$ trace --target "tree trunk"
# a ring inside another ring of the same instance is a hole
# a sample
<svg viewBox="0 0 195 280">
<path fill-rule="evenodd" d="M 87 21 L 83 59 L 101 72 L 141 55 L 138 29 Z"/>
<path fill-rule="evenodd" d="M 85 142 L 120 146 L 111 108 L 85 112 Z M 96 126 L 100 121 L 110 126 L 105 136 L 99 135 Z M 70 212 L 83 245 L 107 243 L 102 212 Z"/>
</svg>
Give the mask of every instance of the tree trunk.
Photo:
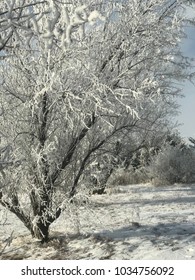
<svg viewBox="0 0 195 280">
<path fill-rule="evenodd" d="M 31 231 L 32 236 L 39 239 L 43 243 L 48 241 L 49 239 L 49 228 L 52 223 L 57 219 L 58 219 L 61 214 L 62 210 L 60 207 L 58 208 L 57 208 L 54 214 L 49 214 L 44 212 L 43 211 L 41 216 L 37 215 L 36 215 L 34 219 L 31 223 L 32 224 Z"/>
<path fill-rule="evenodd" d="M 49 238 L 49 229 L 50 223 L 44 221 L 42 217 L 39 217 L 37 220 L 36 216 L 32 223 L 32 230 L 31 232 L 32 236 L 42 241 L 40 242 L 42 243 L 47 242 Z"/>
<path fill-rule="evenodd" d="M 38 238 L 43 243 L 48 241 L 49 235 L 49 227 L 61 214 L 62 209 L 59 207 L 55 210 L 53 214 L 48 214 L 52 212 L 52 209 L 46 207 L 42 207 L 41 212 L 38 206 L 37 201 L 31 199 L 31 205 L 34 211 L 34 219 L 32 220 L 30 216 L 23 212 L 23 211 L 18 201 L 17 196 L 13 196 L 12 199 L 11 204 L 10 202 L 3 199 L 3 195 L 1 191 L 0 192 L 0 204 L 16 215 L 23 223 L 26 227 L 31 233 L 32 237 Z M 35 208 L 37 207 L 38 210 L 35 215 Z M 35 195 L 33 198 L 35 199 Z"/>
</svg>

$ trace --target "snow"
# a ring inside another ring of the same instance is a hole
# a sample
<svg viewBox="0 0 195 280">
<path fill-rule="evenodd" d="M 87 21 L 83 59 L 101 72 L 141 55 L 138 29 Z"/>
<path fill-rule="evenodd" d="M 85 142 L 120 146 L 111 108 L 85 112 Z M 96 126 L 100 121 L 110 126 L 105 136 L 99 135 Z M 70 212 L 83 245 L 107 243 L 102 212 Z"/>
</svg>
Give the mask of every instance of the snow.
<svg viewBox="0 0 195 280">
<path fill-rule="evenodd" d="M 27 230 L 19 220 L 12 214 L 7 212 L 2 208 L 0 208 L 0 253 L 3 249 L 2 259 L 112 259 L 161 260 L 191 260 L 195 259 L 195 185 L 177 185 L 162 187 L 154 187 L 149 184 L 143 185 L 134 185 L 113 187 L 109 189 L 107 194 L 89 196 L 89 203 L 83 205 L 78 208 L 75 206 L 64 213 L 51 227 L 51 239 L 48 244 L 41 244 L 36 240 L 32 239 Z M 6 242 L 12 232 L 12 236 L 10 242 Z"/>
<path fill-rule="evenodd" d="M 105 19 L 98 11 L 94 10 L 95 11 L 92 11 L 88 17 L 88 21 L 90 25 L 93 25 L 96 21 L 98 19 L 102 20 L 100 21 L 105 21 Z"/>
</svg>

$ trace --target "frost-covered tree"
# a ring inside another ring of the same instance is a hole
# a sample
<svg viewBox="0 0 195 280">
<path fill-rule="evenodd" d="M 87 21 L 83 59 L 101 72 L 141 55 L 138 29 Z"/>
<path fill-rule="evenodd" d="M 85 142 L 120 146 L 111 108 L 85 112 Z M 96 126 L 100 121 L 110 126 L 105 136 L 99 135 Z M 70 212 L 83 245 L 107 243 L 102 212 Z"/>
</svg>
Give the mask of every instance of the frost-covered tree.
<svg viewBox="0 0 195 280">
<path fill-rule="evenodd" d="M 114 1 L 71 1 L 67 3 L 63 1 L 28 1 L 23 1 L 5 1 L 5 8 L 9 7 L 11 16 L 9 29 L 5 27 L 4 42 L 10 28 L 14 33 L 10 40 L 14 40 L 10 46 L 6 43 L 3 52 L 4 59 L 0 66 L 1 75 L 0 106 L 1 159 L 0 166 L 0 203 L 16 215 L 30 231 L 32 235 L 44 241 L 48 239 L 49 227 L 60 215 L 63 210 L 83 184 L 91 165 L 104 153 L 104 157 L 109 158 L 109 151 L 117 148 L 117 142 L 126 132 L 130 132 L 137 122 L 145 104 L 159 101 L 170 102 L 179 93 L 175 83 L 176 79 L 186 79 L 188 75 L 186 68 L 190 66 L 187 59 L 180 53 L 178 44 L 183 34 L 180 1 L 151 0 L 145 1 L 138 0 Z M 19 3 L 25 9 L 21 11 L 23 20 L 20 26 L 15 27 L 15 13 L 19 9 L 9 3 Z M 5 12 L 3 22 L 8 18 Z M 20 39 L 24 44 L 18 46 Z M 24 13 L 28 7 L 28 15 Z"/>
<path fill-rule="evenodd" d="M 104 20 L 104 18 L 98 11 L 93 8 L 97 5 L 101 5 L 101 1 L 92 1 L 88 0 L 83 2 L 74 0 L 67 3 L 60 0 L 2 0 L 0 3 L 0 50 L 21 47 L 25 42 L 30 47 L 30 42 L 36 38 L 40 39 L 47 44 L 48 48 L 51 48 L 54 44 L 60 48 L 63 48 L 72 42 L 72 34 L 78 29 L 80 36 L 80 40 L 85 35 L 85 24 L 87 23 L 93 24 L 97 19 Z"/>
<path fill-rule="evenodd" d="M 41 1 L 33 0 L 35 1 L 21 0 L 2 0 L 0 3 L 0 50 L 2 50 L 6 48 L 11 48 L 21 43 L 22 37 L 20 32 L 22 31 L 27 33 L 32 31 L 31 27 L 28 24 L 30 20 L 36 22 L 36 16 L 32 11 L 32 7 L 36 5 L 42 5 L 47 2 L 45 1 Z"/>
</svg>

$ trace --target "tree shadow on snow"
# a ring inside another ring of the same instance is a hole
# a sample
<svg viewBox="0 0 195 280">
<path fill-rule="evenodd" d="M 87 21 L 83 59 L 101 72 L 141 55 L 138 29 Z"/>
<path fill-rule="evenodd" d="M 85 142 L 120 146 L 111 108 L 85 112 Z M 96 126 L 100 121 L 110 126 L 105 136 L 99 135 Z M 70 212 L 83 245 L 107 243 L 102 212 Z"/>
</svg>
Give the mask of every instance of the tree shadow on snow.
<svg viewBox="0 0 195 280">
<path fill-rule="evenodd" d="M 106 206 L 121 205 L 132 205 L 136 204 L 136 206 L 139 206 L 139 204 L 143 206 L 146 205 L 151 205 L 168 204 L 172 204 L 191 203 L 195 203 L 195 196 L 193 197 L 185 196 L 181 196 L 183 197 L 169 198 L 162 198 L 158 199 L 158 198 L 145 199 L 139 198 L 141 199 L 131 199 L 128 201 L 122 202 L 122 201 L 106 203 L 105 207 Z M 101 208 L 103 204 L 99 203 L 99 205 Z"/>
<path fill-rule="evenodd" d="M 120 228 L 112 231 L 106 230 L 103 231 L 99 233 L 101 237 L 102 236 L 117 240 L 124 240 L 129 238 L 133 238 L 148 239 L 154 241 L 160 238 L 163 239 L 170 239 L 183 240 L 187 239 L 193 241 L 195 241 L 195 225 L 190 224 L 186 223 L 160 223 L 156 225 L 144 225 L 137 223 L 132 223 L 132 225 Z"/>
</svg>

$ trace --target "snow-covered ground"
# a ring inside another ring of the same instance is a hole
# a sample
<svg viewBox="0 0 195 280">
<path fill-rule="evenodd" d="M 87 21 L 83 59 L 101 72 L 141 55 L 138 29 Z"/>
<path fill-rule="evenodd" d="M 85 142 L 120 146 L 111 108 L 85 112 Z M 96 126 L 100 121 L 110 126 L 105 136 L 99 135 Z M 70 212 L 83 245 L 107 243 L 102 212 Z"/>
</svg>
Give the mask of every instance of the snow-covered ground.
<svg viewBox="0 0 195 280">
<path fill-rule="evenodd" d="M 37 241 L 32 239 L 28 232 L 20 221 L 13 215 L 0 208 L 0 252 L 4 251 L 0 258 L 3 259 L 116 259 L 139 259 L 168 260 L 195 259 L 195 185 L 177 185 L 162 187 L 154 187 L 148 184 L 146 185 L 139 185 L 123 186 L 112 188 L 108 194 L 100 195 L 94 195 L 89 198 L 89 203 L 83 205 L 77 211 L 77 207 L 68 210 L 52 225 L 50 234 L 51 238 L 48 244 L 41 244 Z M 7 241 L 11 234 L 10 245 Z"/>
</svg>

